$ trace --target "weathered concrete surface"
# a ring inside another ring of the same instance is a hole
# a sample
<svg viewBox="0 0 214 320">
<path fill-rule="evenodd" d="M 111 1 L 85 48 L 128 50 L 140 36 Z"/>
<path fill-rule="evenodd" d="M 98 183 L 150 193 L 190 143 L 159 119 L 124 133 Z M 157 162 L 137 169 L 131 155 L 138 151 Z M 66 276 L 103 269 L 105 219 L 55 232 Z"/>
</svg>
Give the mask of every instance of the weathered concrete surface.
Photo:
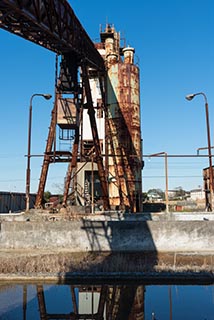
<svg viewBox="0 0 214 320">
<path fill-rule="evenodd" d="M 78 221 L 59 221 L 47 222 L 43 221 L 7 222 L 1 222 L 0 239 L 0 249 L 35 249 L 35 248 L 48 250 L 55 249 L 65 249 L 74 252 L 101 251 L 108 252 L 125 252 L 144 251 L 167 252 L 214 252 L 214 221 L 130 221 L 126 220 L 118 221 L 96 221 L 85 219 Z"/>
</svg>

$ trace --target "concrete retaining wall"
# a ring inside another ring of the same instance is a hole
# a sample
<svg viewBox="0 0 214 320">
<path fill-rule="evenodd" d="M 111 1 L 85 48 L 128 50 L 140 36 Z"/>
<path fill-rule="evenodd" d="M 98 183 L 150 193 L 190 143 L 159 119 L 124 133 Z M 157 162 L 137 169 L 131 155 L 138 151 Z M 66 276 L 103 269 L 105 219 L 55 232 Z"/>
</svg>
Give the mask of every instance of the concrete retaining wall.
<svg viewBox="0 0 214 320">
<path fill-rule="evenodd" d="M 2 222 L 0 233 L 0 249 L 29 249 L 33 248 L 48 249 L 65 249 L 74 252 L 97 251 L 141 251 L 184 252 L 214 252 L 214 221 L 123 221 L 100 221 L 83 220 L 79 221 L 65 221 L 43 222 Z"/>
</svg>

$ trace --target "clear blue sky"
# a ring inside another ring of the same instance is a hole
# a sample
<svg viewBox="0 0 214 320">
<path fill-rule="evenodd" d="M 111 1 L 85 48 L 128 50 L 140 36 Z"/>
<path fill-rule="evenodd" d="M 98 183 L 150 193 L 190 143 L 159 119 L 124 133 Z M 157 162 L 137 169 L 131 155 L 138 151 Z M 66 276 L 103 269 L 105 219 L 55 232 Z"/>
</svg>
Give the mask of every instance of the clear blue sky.
<svg viewBox="0 0 214 320">
<path fill-rule="evenodd" d="M 207 96 L 209 104 L 211 139 L 214 144 L 214 92 L 213 88 L 214 66 L 214 21 L 213 17 L 214 7 L 214 0 L 138 0 L 131 2 L 109 0 L 109 2 L 69 0 L 72 8 L 92 40 L 99 39 L 99 24 L 113 23 L 127 43 L 135 48 L 140 67 L 141 99 L 141 118 L 143 145 L 143 153 L 147 155 L 164 151 L 170 154 L 196 154 L 197 147 L 207 147 L 207 140 L 204 101 L 202 95 L 189 102 L 184 97 L 189 93 L 203 91 Z M 28 114 L 30 97 L 35 93 L 54 93 L 55 59 L 55 54 L 45 49 L 0 29 L 1 48 L 0 53 L 1 86 L 0 167 L 0 190 L 9 191 L 25 191 L 25 179 L 26 163 Z M 203 184 L 202 175 L 202 168 L 208 166 L 208 158 L 168 158 L 169 189 L 181 186 L 188 191 Z M 45 147 L 53 99 L 49 102 L 37 96 L 33 102 L 32 154 L 43 154 Z M 164 158 L 156 158 L 151 159 L 145 158 L 145 167 L 143 171 L 143 190 L 146 191 L 151 188 L 165 188 Z M 58 164 L 51 165 L 46 189 L 56 193 L 62 185 L 67 166 Z M 32 158 L 31 165 L 31 191 L 36 193 L 41 170 L 42 158 Z"/>
</svg>

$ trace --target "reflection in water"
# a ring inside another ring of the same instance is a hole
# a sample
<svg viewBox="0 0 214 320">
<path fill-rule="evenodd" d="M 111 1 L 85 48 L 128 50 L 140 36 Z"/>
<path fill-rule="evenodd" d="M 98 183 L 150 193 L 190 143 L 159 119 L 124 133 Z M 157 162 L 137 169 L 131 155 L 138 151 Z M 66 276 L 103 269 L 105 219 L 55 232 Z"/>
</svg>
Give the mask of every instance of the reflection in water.
<svg viewBox="0 0 214 320">
<path fill-rule="evenodd" d="M 17 285 L 12 287 L 0 286 L 0 320 L 23 320 L 28 319 L 33 320 L 62 319 L 81 320 L 79 319 L 92 320 L 144 320 L 187 319 L 210 320 L 214 318 L 213 286 L 176 286 L 172 285 L 168 286 L 162 285 L 157 286 L 131 285 L 53 285 Z"/>
<path fill-rule="evenodd" d="M 50 313 L 46 305 L 46 299 L 43 286 L 39 285 L 37 288 L 37 296 L 39 305 L 40 319 L 86 319 L 88 320 L 95 319 L 99 320 L 104 319 L 109 320 L 124 319 L 131 320 L 144 320 L 144 287 L 142 286 L 135 287 L 135 286 L 128 287 L 124 285 L 116 286 L 109 286 L 105 285 L 99 286 L 80 286 L 76 287 L 70 286 L 70 294 L 72 311 L 68 313 Z"/>
</svg>

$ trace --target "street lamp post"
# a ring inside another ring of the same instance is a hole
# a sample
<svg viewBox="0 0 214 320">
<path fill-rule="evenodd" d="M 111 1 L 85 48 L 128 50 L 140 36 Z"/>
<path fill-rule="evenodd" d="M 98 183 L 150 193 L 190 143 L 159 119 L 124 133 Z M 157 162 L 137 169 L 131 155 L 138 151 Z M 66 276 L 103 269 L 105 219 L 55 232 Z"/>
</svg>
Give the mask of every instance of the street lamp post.
<svg viewBox="0 0 214 320">
<path fill-rule="evenodd" d="M 190 94 L 185 97 L 185 98 L 190 101 L 191 100 L 196 96 L 198 95 L 202 95 L 204 97 L 205 103 L 206 120 L 207 132 L 208 151 L 209 163 L 209 185 L 210 197 L 209 203 L 208 210 L 212 211 L 213 203 L 212 204 L 213 192 L 213 176 L 212 163 L 211 144 L 210 134 L 209 117 L 208 104 L 206 95 L 202 92 L 198 92 L 200 93 Z"/>
<path fill-rule="evenodd" d="M 164 155 L 165 161 L 165 196 L 166 206 L 166 210 L 167 214 L 169 212 L 169 208 L 168 193 L 168 160 L 168 156 L 166 152 L 158 152 L 160 153 L 156 153 L 149 156 L 151 157 L 160 156 L 160 155 Z"/>
<path fill-rule="evenodd" d="M 30 169 L 31 151 L 31 136 L 32 118 L 32 102 L 34 97 L 37 96 L 41 96 L 47 100 L 51 99 L 52 97 L 52 95 L 48 94 L 43 94 L 35 93 L 37 94 L 33 94 L 30 99 L 29 113 L 28 132 L 28 145 L 27 160 L 26 179 L 26 211 L 29 211 L 30 205 L 30 173 L 31 169 Z"/>
</svg>

